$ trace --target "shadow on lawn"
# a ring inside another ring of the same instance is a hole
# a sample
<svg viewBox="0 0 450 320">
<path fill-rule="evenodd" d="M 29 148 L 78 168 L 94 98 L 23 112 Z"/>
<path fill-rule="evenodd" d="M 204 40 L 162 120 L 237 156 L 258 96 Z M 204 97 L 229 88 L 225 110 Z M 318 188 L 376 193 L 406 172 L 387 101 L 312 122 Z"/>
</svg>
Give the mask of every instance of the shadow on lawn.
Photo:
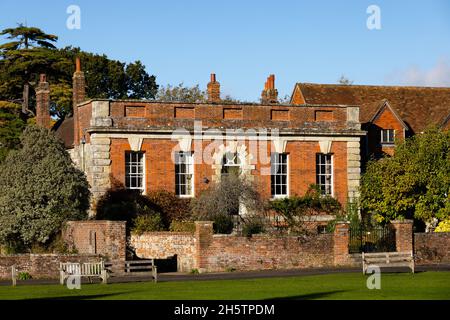
<svg viewBox="0 0 450 320">
<path fill-rule="evenodd" d="M 322 298 L 333 294 L 338 293 L 346 292 L 349 290 L 338 290 L 334 291 L 322 292 L 307 294 L 303 295 L 291 296 L 281 297 L 266 299 L 267 300 L 306 300 Z"/>
</svg>

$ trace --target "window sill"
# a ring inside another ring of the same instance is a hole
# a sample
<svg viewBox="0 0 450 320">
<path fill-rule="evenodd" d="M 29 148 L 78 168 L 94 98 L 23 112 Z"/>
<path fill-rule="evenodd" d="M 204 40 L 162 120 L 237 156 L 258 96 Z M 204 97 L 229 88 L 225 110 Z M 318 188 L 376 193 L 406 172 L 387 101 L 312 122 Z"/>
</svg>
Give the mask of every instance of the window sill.
<svg viewBox="0 0 450 320">
<path fill-rule="evenodd" d="M 196 196 L 192 195 L 177 195 L 175 196 L 181 199 L 186 199 L 193 198 Z"/>
<path fill-rule="evenodd" d="M 271 196 L 271 199 L 270 197 L 269 201 L 273 201 L 282 199 L 289 198 L 289 195 L 278 195 L 276 196 Z"/>
</svg>

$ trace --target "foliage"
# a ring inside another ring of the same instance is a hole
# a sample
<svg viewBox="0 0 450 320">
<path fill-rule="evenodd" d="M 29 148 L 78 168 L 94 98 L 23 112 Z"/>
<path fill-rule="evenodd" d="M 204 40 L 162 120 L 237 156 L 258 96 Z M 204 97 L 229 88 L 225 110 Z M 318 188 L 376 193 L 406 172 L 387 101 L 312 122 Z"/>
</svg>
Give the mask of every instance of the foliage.
<svg viewBox="0 0 450 320">
<path fill-rule="evenodd" d="M 424 222 L 429 222 L 436 218 L 443 221 L 450 216 L 450 131 L 444 131 L 434 127 L 430 127 L 422 134 L 416 135 L 401 142 L 397 142 L 396 150 L 394 156 L 381 159 L 377 161 L 369 161 L 366 171 L 361 180 L 361 203 L 364 210 L 374 214 L 379 222 L 386 222 L 401 218 L 415 218 Z"/>
<path fill-rule="evenodd" d="M 112 181 L 112 187 L 102 196 L 99 199 L 96 206 L 96 219 L 101 220 L 126 221 L 128 230 L 133 228 L 135 219 L 139 216 L 152 215 L 158 214 L 156 205 L 147 197 L 141 194 L 136 190 L 128 190 L 121 184 L 116 181 Z"/>
<path fill-rule="evenodd" d="M 252 216 L 244 217 L 243 220 L 244 220 L 242 228 L 242 235 L 249 237 L 250 237 L 254 234 L 258 234 L 263 233 L 266 231 L 266 227 L 267 223 L 262 215 L 250 215 Z"/>
<path fill-rule="evenodd" d="M 196 228 L 195 223 L 196 222 L 190 221 L 183 221 L 173 220 L 170 225 L 170 226 L 169 230 L 173 232 L 189 232 L 194 233 Z"/>
<path fill-rule="evenodd" d="M 32 276 L 27 272 L 19 272 L 17 276 L 17 279 L 20 280 L 28 280 L 32 279 Z"/>
<path fill-rule="evenodd" d="M 303 223 L 303 218 L 308 215 L 318 213 L 334 215 L 339 215 L 342 209 L 340 203 L 335 199 L 329 196 L 322 196 L 317 186 L 313 185 L 310 185 L 309 189 L 303 197 L 295 196 L 288 197 L 271 201 L 270 204 L 271 208 L 282 217 L 286 226 L 290 232 L 299 233 L 306 232 Z"/>
<path fill-rule="evenodd" d="M 450 232 L 450 218 L 445 220 L 444 220 L 439 223 L 435 230 L 435 232 Z"/>
<path fill-rule="evenodd" d="M 186 87 L 182 82 L 176 86 L 173 86 L 169 84 L 166 86 L 159 86 L 158 92 L 156 96 L 156 100 L 160 101 L 169 102 L 185 102 L 192 103 L 207 102 L 207 94 L 205 91 L 201 90 L 198 84 L 192 87 Z"/>
<path fill-rule="evenodd" d="M 61 141 L 51 132 L 46 129 L 30 126 L 25 129 L 21 137 L 22 149 L 10 152 L 0 167 L 0 218 L 0 243 L 13 247 L 21 247 L 30 248 L 34 243 L 46 244 L 60 231 L 63 223 L 68 220 L 77 220 L 86 218 L 89 205 L 90 194 L 85 174 L 74 167 L 70 157 Z"/>
<path fill-rule="evenodd" d="M 139 217 L 144 216 L 158 216 L 160 220 L 160 226 L 159 230 L 168 230 L 173 220 L 184 220 L 189 219 L 191 215 L 189 204 L 189 199 L 181 199 L 172 193 L 162 190 L 150 192 L 148 195 L 142 195 L 139 191 L 133 190 L 127 190 L 122 184 L 112 178 L 112 187 L 98 200 L 96 208 L 96 219 L 103 220 L 107 220 L 126 221 L 128 230 L 133 229 L 136 221 L 143 222 L 140 220 L 135 220 Z"/>
<path fill-rule="evenodd" d="M 29 110 L 34 113 L 35 100 L 33 95 L 35 86 L 37 85 L 40 73 L 45 73 L 52 87 L 51 115 L 63 118 L 72 113 L 72 106 L 70 85 L 74 69 L 74 61 L 76 56 L 81 58 L 86 80 L 87 97 L 119 99 L 129 98 L 134 99 L 154 99 L 158 88 L 154 76 L 147 73 L 144 66 L 139 60 L 128 64 L 115 60 L 111 60 L 105 55 L 100 55 L 81 51 L 79 48 L 67 47 L 57 50 L 54 44 L 57 40 L 58 36 L 47 34 L 37 28 L 20 26 L 16 28 L 10 28 L 3 30 L 0 34 L 9 35 L 6 39 L 13 40 L 0 45 L 0 100 L 21 101 L 23 97 L 25 84 L 30 85 L 29 104 Z"/>
<path fill-rule="evenodd" d="M 213 220 L 213 229 L 214 233 L 219 234 L 228 234 L 232 233 L 234 226 L 234 221 L 232 216 L 231 215 L 223 214 L 217 214 L 213 215 L 211 220 Z"/>
<path fill-rule="evenodd" d="M 58 37 L 54 35 L 47 34 L 38 28 L 32 27 L 27 27 L 20 23 L 16 28 L 8 28 L 3 30 L 0 34 L 1 36 L 8 35 L 6 39 L 16 40 L 7 43 L 0 46 L 0 50 L 3 51 L 17 50 L 23 48 L 27 49 L 30 47 L 36 47 L 36 46 L 48 48 L 56 48 L 52 42 L 57 42 Z"/>
<path fill-rule="evenodd" d="M 191 201 L 192 212 L 196 219 L 205 220 L 217 214 L 230 215 L 238 215 L 240 211 L 245 207 L 246 211 L 251 212 L 263 212 L 265 209 L 264 203 L 254 184 L 243 177 L 240 177 L 234 174 L 230 174 L 228 175 L 223 175 L 219 182 L 213 184 L 196 198 Z"/>
<path fill-rule="evenodd" d="M 138 235 L 140 235 L 146 232 L 160 231 L 164 230 L 164 225 L 163 227 L 161 216 L 158 214 L 153 214 L 151 215 L 145 215 L 137 216 L 133 221 L 133 226 L 132 231 Z"/>
<path fill-rule="evenodd" d="M 10 150 L 18 148 L 20 143 L 20 136 L 22 132 L 25 127 L 25 121 L 21 118 L 20 113 L 20 105 L 12 103 L 5 101 L 0 101 L 0 163 L 5 159 L 7 155 Z"/>
<path fill-rule="evenodd" d="M 190 219 L 191 215 L 190 204 L 190 199 L 182 198 L 177 197 L 175 194 L 164 190 L 159 190 L 155 191 L 149 192 L 147 196 L 154 205 L 156 210 L 161 216 L 163 224 L 167 231 L 170 226 L 173 220 L 185 220 Z"/>
<path fill-rule="evenodd" d="M 156 100 L 160 101 L 169 102 L 176 102 L 199 103 L 206 103 L 208 100 L 208 96 L 206 91 L 200 89 L 198 84 L 194 86 L 190 87 L 185 86 L 182 82 L 179 85 L 173 86 L 169 84 L 165 86 L 160 86 L 156 96 Z M 239 103 L 242 101 L 235 99 L 229 95 L 227 95 L 220 100 L 225 103 Z"/>
<path fill-rule="evenodd" d="M 342 76 L 338 79 L 338 83 L 342 85 L 352 85 L 353 83 L 354 82 L 350 80 L 343 75 L 340 75 Z"/>
</svg>

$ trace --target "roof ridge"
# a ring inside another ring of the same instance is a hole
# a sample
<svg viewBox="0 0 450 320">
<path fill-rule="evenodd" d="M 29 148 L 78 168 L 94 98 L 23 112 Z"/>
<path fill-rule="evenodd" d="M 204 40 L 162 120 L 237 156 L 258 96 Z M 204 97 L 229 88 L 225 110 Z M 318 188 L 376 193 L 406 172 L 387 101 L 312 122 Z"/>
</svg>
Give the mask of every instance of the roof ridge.
<svg viewBox="0 0 450 320">
<path fill-rule="evenodd" d="M 450 90 L 450 86 L 448 87 L 425 86 L 411 86 L 389 85 L 374 85 L 354 84 L 348 85 L 342 84 L 320 83 L 300 82 L 295 83 L 298 85 L 309 85 L 324 86 L 345 87 L 372 87 L 370 88 L 378 87 L 382 88 L 403 89 L 427 89 Z"/>
</svg>

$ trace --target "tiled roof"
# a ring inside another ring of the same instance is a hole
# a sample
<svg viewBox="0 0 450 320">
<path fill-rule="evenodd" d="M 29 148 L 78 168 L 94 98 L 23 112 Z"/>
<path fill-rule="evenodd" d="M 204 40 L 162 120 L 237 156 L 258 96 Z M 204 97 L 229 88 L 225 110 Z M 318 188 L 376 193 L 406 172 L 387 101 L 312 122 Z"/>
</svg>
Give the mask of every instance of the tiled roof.
<svg viewBox="0 0 450 320">
<path fill-rule="evenodd" d="M 74 145 L 74 124 L 73 117 L 68 117 L 70 118 L 66 118 L 62 121 L 58 121 L 53 128 L 54 131 L 55 129 L 55 134 L 62 139 L 66 148 L 72 148 Z"/>
<path fill-rule="evenodd" d="M 426 87 L 386 86 L 345 85 L 329 84 L 296 83 L 296 89 L 300 88 L 306 103 L 311 104 L 325 104 L 330 103 L 335 104 L 360 105 L 360 119 L 362 123 L 369 122 L 377 111 L 383 99 L 387 100 L 391 106 L 408 126 L 415 132 L 421 132 L 430 124 L 434 124 L 441 125 L 450 114 L 450 88 Z"/>
</svg>

